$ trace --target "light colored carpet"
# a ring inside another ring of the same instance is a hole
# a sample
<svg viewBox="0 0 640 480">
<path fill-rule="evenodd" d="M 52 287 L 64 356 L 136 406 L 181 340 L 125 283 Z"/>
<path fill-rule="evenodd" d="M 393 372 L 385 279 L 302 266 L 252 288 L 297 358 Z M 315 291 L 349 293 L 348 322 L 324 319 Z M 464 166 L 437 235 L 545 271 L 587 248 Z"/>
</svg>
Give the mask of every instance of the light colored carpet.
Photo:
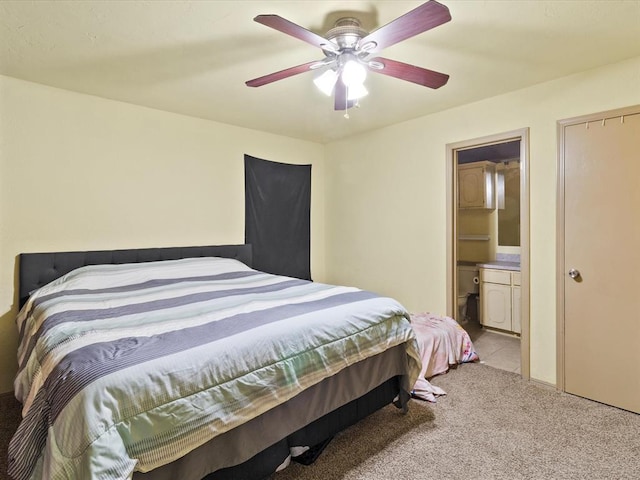
<svg viewBox="0 0 640 480">
<path fill-rule="evenodd" d="M 523 381 L 518 375 L 479 364 L 465 364 L 447 374 L 435 378 L 432 382 L 449 392 L 435 404 L 412 400 L 408 414 L 404 415 L 390 405 L 336 436 L 316 462 L 312 466 L 293 465 L 273 476 L 273 480 L 338 480 L 435 479 L 444 480 L 525 479 L 636 480 L 640 478 L 640 415 L 620 410 Z M 0 459 L 0 479 L 6 475 L 6 456 L 8 441 L 19 421 L 18 403 L 9 396 L 1 396 L 0 401 L 0 447 L 4 453 Z"/>
<path fill-rule="evenodd" d="M 313 465 L 307 467 L 296 464 L 273 476 L 273 480 L 461 479 L 640 479 L 640 415 L 620 410 L 523 381 L 518 375 L 479 364 L 465 364 L 445 375 L 433 379 L 433 383 L 449 392 L 434 405 L 412 399 L 408 415 L 403 415 L 393 407 L 387 407 L 337 436 Z"/>
</svg>

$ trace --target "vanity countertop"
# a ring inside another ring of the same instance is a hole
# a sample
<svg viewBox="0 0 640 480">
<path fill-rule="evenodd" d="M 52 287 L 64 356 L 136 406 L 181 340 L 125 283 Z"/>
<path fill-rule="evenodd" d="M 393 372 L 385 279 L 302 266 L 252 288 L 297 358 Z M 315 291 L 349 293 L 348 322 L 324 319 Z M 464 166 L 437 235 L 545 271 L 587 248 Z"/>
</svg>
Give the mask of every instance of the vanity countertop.
<svg viewBox="0 0 640 480">
<path fill-rule="evenodd" d="M 506 270 L 515 271 L 520 271 L 520 262 L 500 261 L 490 261 L 483 263 L 478 263 L 476 267 L 482 268 L 486 268 Z"/>
</svg>

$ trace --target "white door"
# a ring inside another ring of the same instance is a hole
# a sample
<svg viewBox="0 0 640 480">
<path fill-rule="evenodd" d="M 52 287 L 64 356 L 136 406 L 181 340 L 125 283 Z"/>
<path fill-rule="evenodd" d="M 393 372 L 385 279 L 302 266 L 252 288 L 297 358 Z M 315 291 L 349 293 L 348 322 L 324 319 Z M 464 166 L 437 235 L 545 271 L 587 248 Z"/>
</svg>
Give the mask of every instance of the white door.
<svg viewBox="0 0 640 480">
<path fill-rule="evenodd" d="M 559 206 L 561 215 L 564 208 L 564 241 L 559 254 L 564 255 L 563 277 L 564 298 L 559 297 L 564 315 L 564 357 L 561 361 L 564 366 L 564 388 L 567 392 L 632 411 L 640 414 L 640 106 L 634 110 L 626 110 L 624 117 L 615 112 L 604 114 L 594 121 L 562 125 L 561 180 L 564 176 L 564 204 Z"/>
</svg>

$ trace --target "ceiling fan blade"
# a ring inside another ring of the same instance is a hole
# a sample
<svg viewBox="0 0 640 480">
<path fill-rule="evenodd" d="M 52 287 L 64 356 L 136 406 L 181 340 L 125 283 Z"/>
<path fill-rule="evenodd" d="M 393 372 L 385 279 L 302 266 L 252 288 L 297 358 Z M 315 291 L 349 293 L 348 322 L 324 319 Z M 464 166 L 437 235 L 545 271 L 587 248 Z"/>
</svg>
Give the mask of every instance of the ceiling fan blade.
<svg viewBox="0 0 640 480">
<path fill-rule="evenodd" d="M 309 71 L 312 69 L 311 67 L 318 64 L 318 61 L 313 61 L 304 64 L 289 68 L 263 76 L 245 82 L 246 85 L 250 87 L 258 87 L 302 73 Z"/>
<path fill-rule="evenodd" d="M 335 85 L 334 90 L 334 110 L 338 111 L 342 110 L 346 110 L 353 107 L 355 103 L 353 100 L 347 100 L 347 87 L 340 78 L 338 78 Z"/>
<path fill-rule="evenodd" d="M 370 53 L 376 52 L 447 22 L 451 20 L 451 16 L 448 8 L 434 0 L 430 0 L 422 5 L 376 30 L 365 37 L 359 42 L 361 46 L 372 42 L 375 44 L 366 51 Z"/>
<path fill-rule="evenodd" d="M 386 75 L 435 89 L 444 86 L 448 81 L 449 75 L 393 60 L 378 57 L 371 60 L 373 62 L 378 62 L 385 66 L 382 69 L 370 68 L 370 71 Z"/>
<path fill-rule="evenodd" d="M 254 18 L 255 21 L 271 28 L 299 39 L 324 50 L 328 50 L 333 52 L 337 52 L 337 48 L 331 41 L 292 22 L 284 18 L 274 14 L 266 14 L 264 15 L 259 15 Z"/>
</svg>

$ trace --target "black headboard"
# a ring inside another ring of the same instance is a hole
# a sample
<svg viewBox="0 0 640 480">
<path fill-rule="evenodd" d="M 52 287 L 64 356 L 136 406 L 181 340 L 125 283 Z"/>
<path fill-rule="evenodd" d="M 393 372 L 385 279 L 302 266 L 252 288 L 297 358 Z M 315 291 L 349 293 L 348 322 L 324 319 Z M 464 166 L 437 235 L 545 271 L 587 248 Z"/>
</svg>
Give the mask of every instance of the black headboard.
<svg viewBox="0 0 640 480">
<path fill-rule="evenodd" d="M 27 301 L 30 292 L 50 282 L 75 269 L 87 265 L 135 263 L 198 257 L 219 257 L 236 259 L 251 267 L 252 263 L 252 255 L 251 244 L 238 245 L 202 246 L 134 249 L 122 250 L 38 253 L 22 253 L 19 257 L 19 302 L 20 308 Z"/>
</svg>

